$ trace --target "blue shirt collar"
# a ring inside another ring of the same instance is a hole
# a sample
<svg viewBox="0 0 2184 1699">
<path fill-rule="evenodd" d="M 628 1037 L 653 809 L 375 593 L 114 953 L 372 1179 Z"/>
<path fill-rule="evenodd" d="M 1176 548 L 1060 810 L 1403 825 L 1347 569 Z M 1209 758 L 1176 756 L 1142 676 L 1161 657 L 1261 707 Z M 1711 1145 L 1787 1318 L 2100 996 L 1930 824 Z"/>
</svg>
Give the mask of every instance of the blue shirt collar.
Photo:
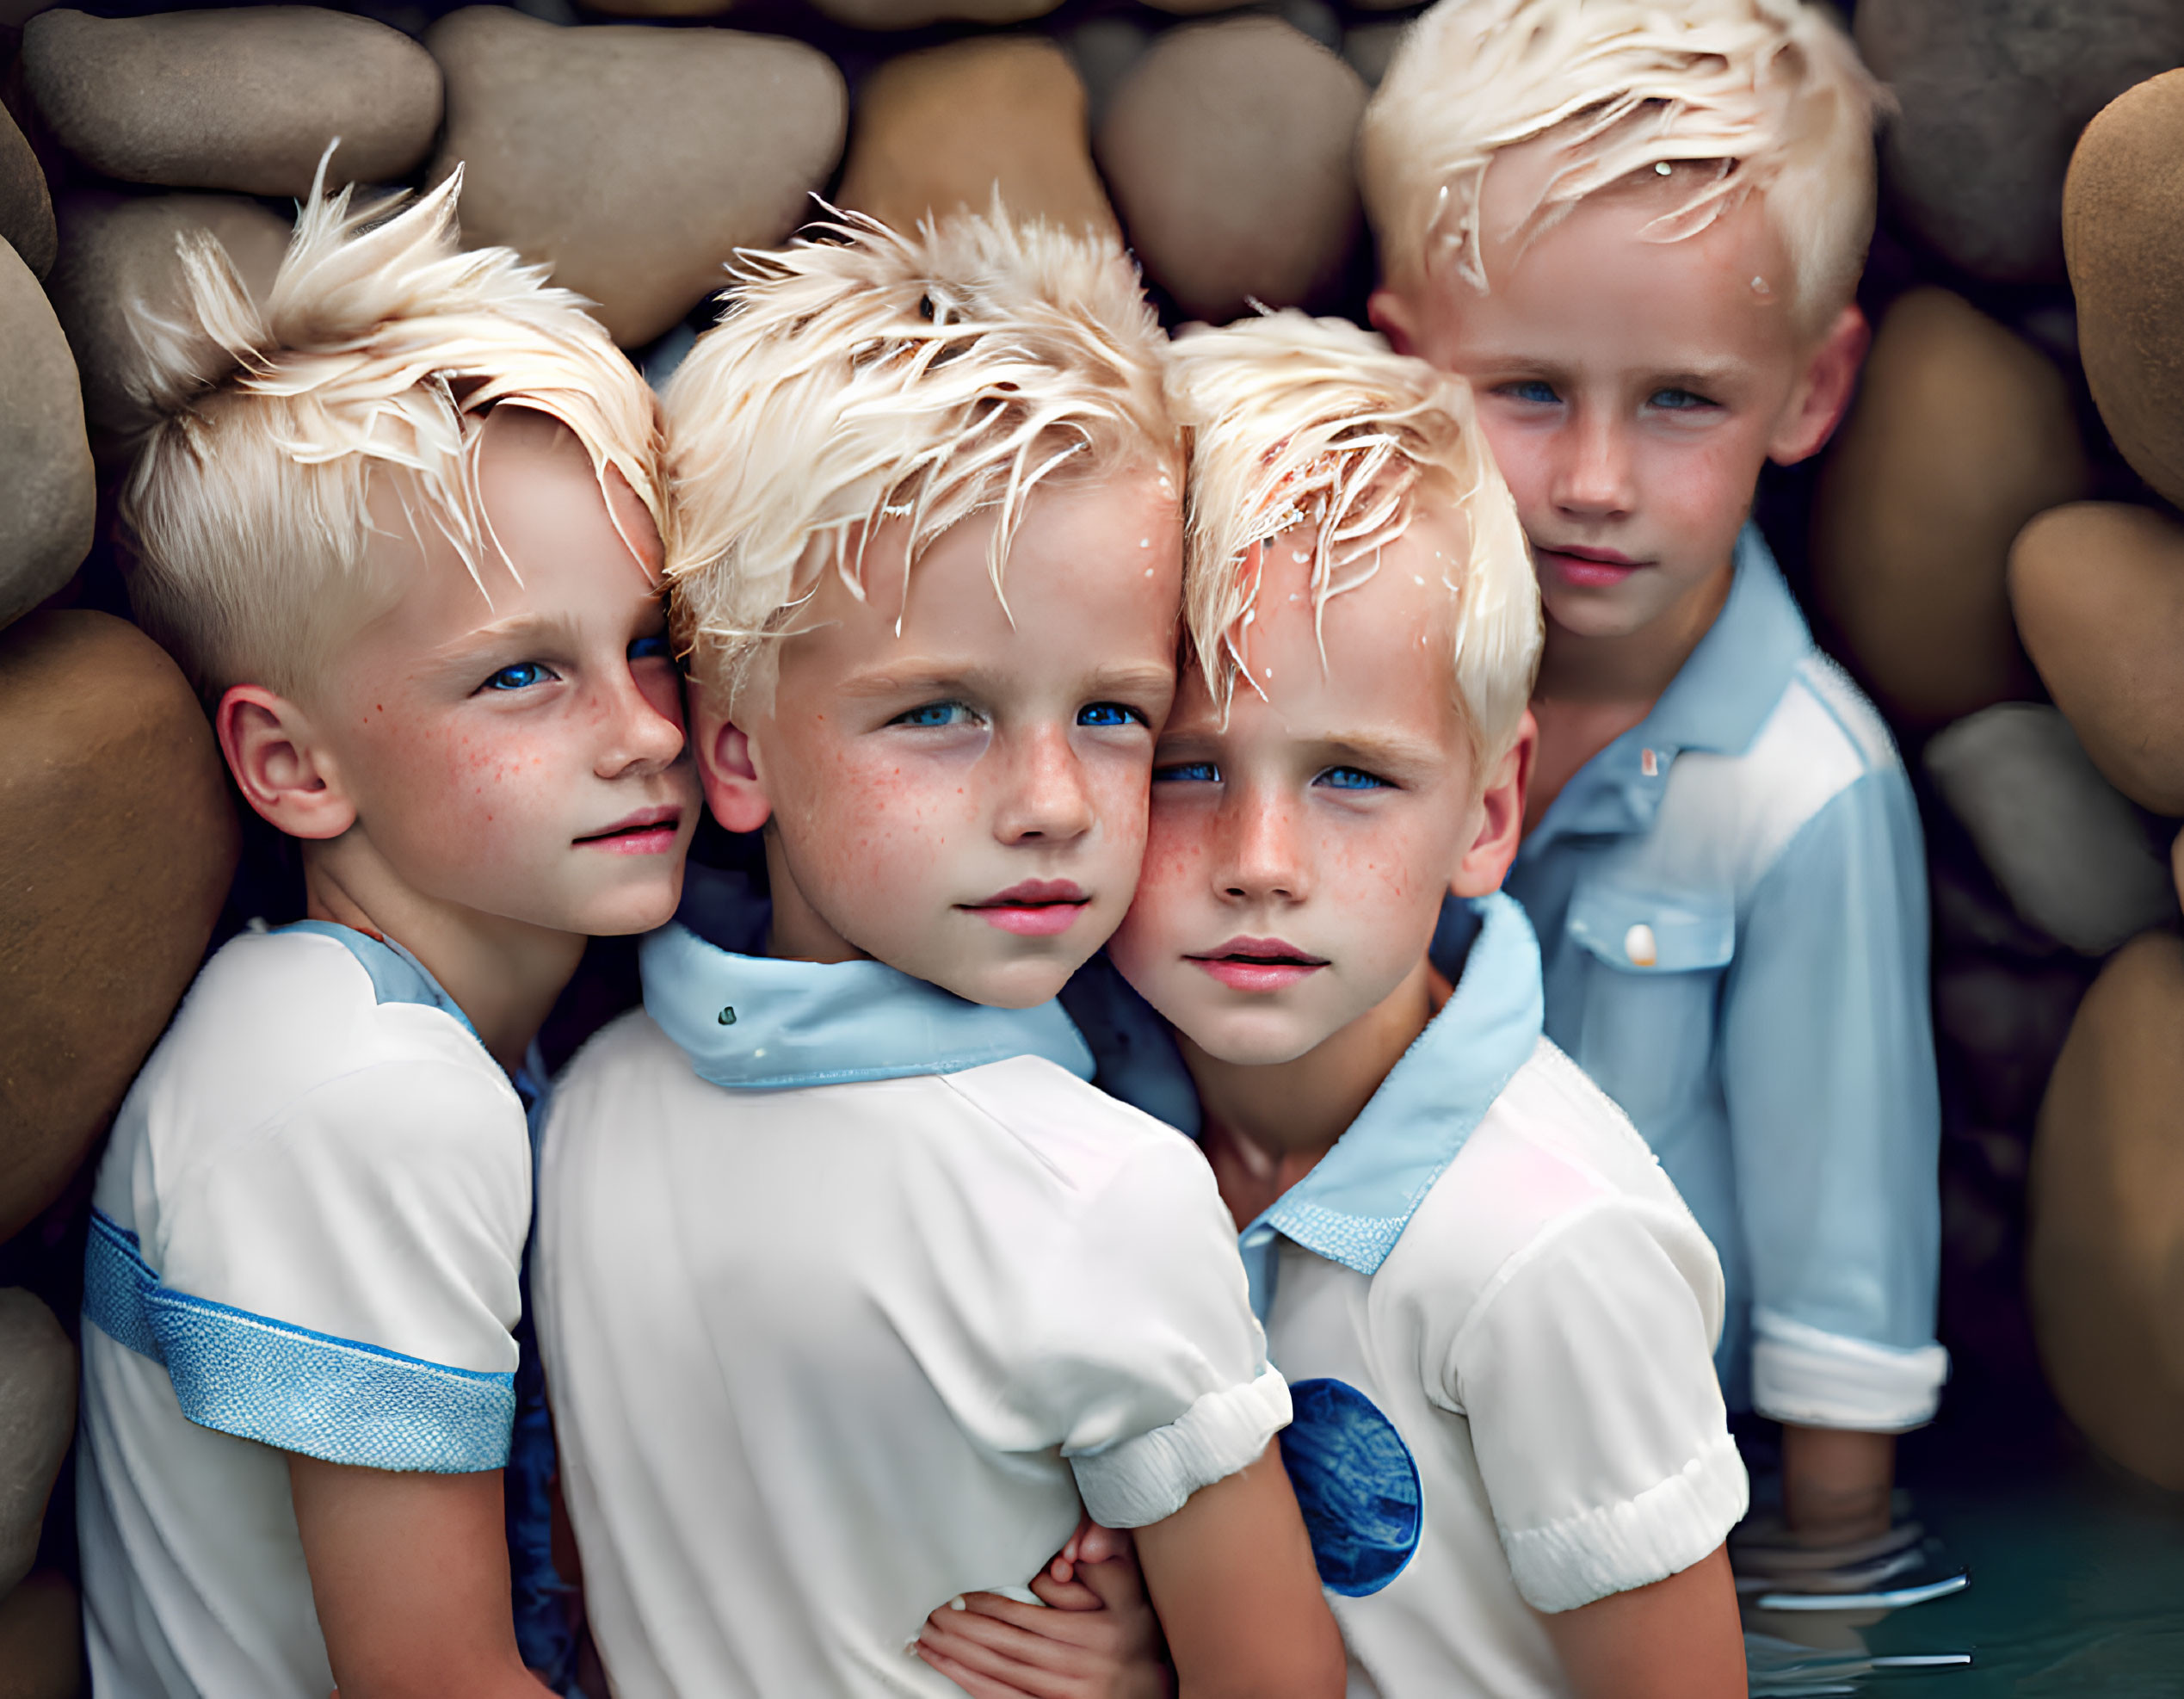
<svg viewBox="0 0 2184 1699">
<path fill-rule="evenodd" d="M 1088 1080 L 1094 1071 L 1091 1053 L 1057 1001 L 1017 1010 L 978 1005 L 873 960 L 824 964 L 774 959 L 722 945 L 756 946 L 768 930 L 768 906 L 740 886 L 740 876 L 692 868 L 680 918 L 645 938 L 639 955 L 645 1010 L 687 1055 L 698 1076 L 725 1088 L 771 1090 L 951 1072 L 1024 1055 L 1040 1056 Z"/>
<path fill-rule="evenodd" d="M 1812 646 L 1809 629 L 1758 528 L 1748 522 L 1737 540 L 1732 587 L 1719 615 L 1643 721 L 1595 755 L 1565 786 L 1526 843 L 1523 854 L 1538 855 L 1552 840 L 1565 835 L 1625 833 L 1646 830 L 1657 811 L 1675 757 L 1687 750 L 1736 754 L 1749 747 Z"/>
<path fill-rule="evenodd" d="M 1367 1276 L 1378 1271 L 1436 1180 L 1455 1158 L 1487 1110 L 1534 1051 L 1543 1032 L 1544 1004 L 1539 948 L 1531 926 L 1514 899 L 1499 893 L 1464 905 L 1480 923 L 1452 998 L 1400 1059 L 1354 1122 L 1310 1173 L 1245 1228 L 1240 1241 L 1255 1310 L 1263 1320 L 1273 1294 L 1272 1268 L 1277 1234 Z"/>
</svg>

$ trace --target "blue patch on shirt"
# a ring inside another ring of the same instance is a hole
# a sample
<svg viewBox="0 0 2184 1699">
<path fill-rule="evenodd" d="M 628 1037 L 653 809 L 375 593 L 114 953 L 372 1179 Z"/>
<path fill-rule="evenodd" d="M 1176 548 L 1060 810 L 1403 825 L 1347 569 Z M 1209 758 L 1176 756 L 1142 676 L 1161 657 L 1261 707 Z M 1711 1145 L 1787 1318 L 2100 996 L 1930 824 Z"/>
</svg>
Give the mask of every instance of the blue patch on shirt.
<svg viewBox="0 0 2184 1699">
<path fill-rule="evenodd" d="M 1392 1424 L 1363 1393 L 1340 1380 L 1319 1378 L 1291 1384 L 1293 1418 L 1280 1436 L 1284 1461 L 1301 1510 L 1323 1586 L 1344 1597 L 1367 1597 L 1388 1585 L 1407 1566 L 1422 1533 L 1422 1493 L 1415 1461 Z"/>
</svg>

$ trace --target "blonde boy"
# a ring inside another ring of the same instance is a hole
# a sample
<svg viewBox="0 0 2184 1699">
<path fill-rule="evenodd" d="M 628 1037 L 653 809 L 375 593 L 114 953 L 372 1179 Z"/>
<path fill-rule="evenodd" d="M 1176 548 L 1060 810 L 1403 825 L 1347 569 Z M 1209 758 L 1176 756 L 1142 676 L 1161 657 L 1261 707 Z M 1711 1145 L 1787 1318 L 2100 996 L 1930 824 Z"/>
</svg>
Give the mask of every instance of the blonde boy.
<svg viewBox="0 0 2184 1699">
<path fill-rule="evenodd" d="M 1741 1696 L 1743 1674 L 1737 1610 L 1721 1543 L 1745 1507 L 1745 1481 L 1708 1358 L 1721 1319 L 1720 1270 L 1701 1232 L 1625 1118 L 1543 1035 L 1539 956 L 1521 911 L 1496 888 L 1515 849 L 1533 735 L 1524 702 L 1539 652 L 1539 608 L 1521 534 L 1460 386 L 1352 326 L 1287 313 L 1181 340 L 1170 389 L 1194 443 L 1185 600 L 1194 658 L 1157 751 L 1144 877 L 1107 954 L 1122 977 L 1172 1027 L 1186 1076 L 1118 985 L 1085 977 L 1070 1002 L 1101 1052 L 1101 1083 L 1134 1102 L 1182 1104 L 1238 1226 L 1255 1307 L 1296 1406 L 1281 1445 L 1351 1662 L 1350 1696 Z"/>
<path fill-rule="evenodd" d="M 1188 1696 L 1339 1693 L 1339 1641 L 1313 1584 L 1309 1547 L 1270 1439 L 1287 1418 L 1211 1176 L 1185 1140 L 1085 1085 L 1090 1059 L 1052 996 L 1120 920 L 1139 871 L 1152 741 L 1175 689 L 1181 458 L 1160 398 L 1160 336 L 1119 246 L 993 215 L 901 235 L 854 219 L 817 242 L 751 257 L 719 325 L 702 338 L 668 390 L 681 526 L 670 570 L 705 793 L 721 825 L 764 833 L 771 911 L 704 886 L 643 952 L 645 1008 L 605 1030 L 569 1068 L 546 1134 L 540 1214 L 540 1319 L 592 1622 L 618 1694 L 947 1694 L 956 1688 L 915 1646 L 928 1612 L 978 1589 L 1024 1592 L 1087 1509 L 1130 1528 Z"/>
<path fill-rule="evenodd" d="M 453 180 L 398 213 L 312 195 L 262 311 L 209 238 L 186 248 L 187 298 L 179 322 L 151 325 L 149 392 L 161 415 L 125 487 L 136 609 L 205 693 L 233 780 L 252 808 L 298 843 L 310 918 L 235 938 L 208 962 L 121 1109 L 97 1179 L 87 1270 L 78 1502 L 91 1680 L 100 1696 L 322 1699 L 325 1694 L 540 1696 L 512 1634 L 501 1467 L 509 1455 L 531 1160 L 524 1108 L 510 1077 L 591 934 L 646 930 L 672 914 L 696 804 L 657 588 L 664 493 L 657 416 L 642 381 L 577 302 L 503 250 L 458 250 Z"/>
<path fill-rule="evenodd" d="M 1550 1033 L 1632 1117 L 1722 1254 L 1730 1304 L 1718 1365 L 1731 1402 L 1784 1423 L 1785 1509 L 1793 1531 L 1822 1542 L 1864 1541 L 1889 1529 L 1894 1434 L 1932 1416 L 1947 1362 L 1933 1336 L 1938 1249 L 1937 1100 L 1928 1008 L 1923 874 L 1916 811 L 1897 756 L 1873 709 L 1818 651 L 1749 515 L 1760 467 L 1815 453 L 1845 407 L 1867 333 L 1852 298 L 1872 220 L 1874 86 L 1829 16 L 1800 0 L 1444 0 L 1414 27 L 1367 116 L 1361 158 L 1385 275 L 1373 313 L 1397 344 L 1467 379 L 1532 546 L 1545 611 L 1538 771 L 1509 886 L 1540 932 Z"/>
</svg>

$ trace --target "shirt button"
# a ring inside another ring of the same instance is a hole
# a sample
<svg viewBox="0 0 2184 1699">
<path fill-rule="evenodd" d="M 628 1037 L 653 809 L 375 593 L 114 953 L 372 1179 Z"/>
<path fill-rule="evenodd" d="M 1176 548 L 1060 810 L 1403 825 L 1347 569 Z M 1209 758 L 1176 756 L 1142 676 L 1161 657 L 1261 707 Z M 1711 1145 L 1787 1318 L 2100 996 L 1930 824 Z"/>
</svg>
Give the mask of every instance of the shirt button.
<svg viewBox="0 0 2184 1699">
<path fill-rule="evenodd" d="M 1626 956 L 1633 966 L 1640 967 L 1653 967 L 1657 962 L 1657 946 L 1655 933 L 1650 926 L 1642 922 L 1631 926 L 1625 936 L 1624 947 Z"/>
<path fill-rule="evenodd" d="M 1652 747 L 1641 750 L 1640 763 L 1642 775 L 1648 778 L 1658 777 L 1659 763 L 1657 752 Z"/>
</svg>

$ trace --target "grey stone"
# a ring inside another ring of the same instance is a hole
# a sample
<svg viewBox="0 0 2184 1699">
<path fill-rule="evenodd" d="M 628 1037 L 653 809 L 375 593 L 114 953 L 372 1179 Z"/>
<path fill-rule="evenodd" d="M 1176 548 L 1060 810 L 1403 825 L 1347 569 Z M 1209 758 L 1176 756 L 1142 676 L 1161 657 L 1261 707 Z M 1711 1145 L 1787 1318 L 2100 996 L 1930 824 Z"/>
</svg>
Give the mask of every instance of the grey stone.
<svg viewBox="0 0 2184 1699">
<path fill-rule="evenodd" d="M 66 584 L 89 550 L 94 534 L 96 490 L 76 370 L 65 335 L 38 281 L 11 246 L 0 243 L 0 627 L 19 617 Z"/>
<path fill-rule="evenodd" d="M 1344 36 L 1342 49 L 1344 58 L 1359 74 L 1368 88 L 1377 90 L 1410 26 L 1409 21 L 1363 24 L 1352 28 Z"/>
<path fill-rule="evenodd" d="M 1854 34 L 1867 63 L 1894 90 L 1902 109 L 1884 133 L 1884 186 L 1899 217 L 1945 257 L 1977 275 L 1998 281 L 2055 281 L 2063 275 L 2061 207 L 2065 170 L 2082 128 L 2104 105 L 2136 83 L 2184 62 L 2184 8 L 2169 0 L 1861 0 L 1855 11 Z"/>
<path fill-rule="evenodd" d="M 2133 808 L 2096 770 L 2064 717 L 2051 706 L 2007 702 L 1974 714 L 1937 734 L 1928 744 L 1924 764 L 1943 797 L 1964 825 L 1991 872 L 2023 918 L 2084 955 L 2101 955 L 2175 914 L 2177 902 L 2167 868 L 2155 853 Z"/>
<path fill-rule="evenodd" d="M 145 313 L 170 315 L 179 306 L 178 238 L 192 230 L 207 230 L 222 243 L 254 297 L 263 298 L 292 234 L 288 224 L 247 198 L 194 195 L 122 197 L 102 190 L 65 194 L 59 213 L 60 252 L 48 290 L 81 371 L 84 415 L 93 452 L 109 466 L 126 456 L 152 417 L 129 392 L 130 378 L 142 359 L 134 321 Z"/>
<path fill-rule="evenodd" d="M 12 1590 L 33 1566 L 49 1496 L 74 1430 L 77 1383 L 76 1349 L 46 1307 L 34 1294 L 20 1288 L 0 1288 L 0 1597 Z"/>
<path fill-rule="evenodd" d="M 1234 317 L 1255 300 L 1271 306 L 1315 304 L 1339 277 L 1361 227 L 1353 156 L 1367 90 L 1354 69 L 1325 48 L 1277 18 L 1246 16 L 1179 27 L 1157 38 L 1115 94 L 1095 136 L 1095 154 L 1132 243 L 1150 277 L 1167 290 L 1186 313 L 1218 322 Z"/>
<path fill-rule="evenodd" d="M 128 182 L 291 197 L 306 193 L 327 145 L 341 139 L 329 176 L 333 182 L 393 181 L 415 169 L 429 151 L 441 120 L 441 80 L 430 57 L 404 34 L 368 19 L 312 7 L 268 6 L 105 20 L 69 9 L 44 12 L 26 27 L 22 55 L 23 78 L 40 113 L 61 145 L 98 172 Z"/>
<path fill-rule="evenodd" d="M 1109 15 L 1089 20 L 1058 37 L 1071 58 L 1087 93 L 1089 127 L 1096 129 L 1114 92 L 1144 52 L 1151 39 L 1148 30 L 1126 18 Z"/>
<path fill-rule="evenodd" d="M 435 176 L 465 164 L 462 229 L 469 244 L 504 244 L 552 268 L 554 280 L 596 302 L 601 320 L 627 347 L 651 342 L 725 281 L 722 269 L 737 247 L 778 243 L 811 213 L 811 193 L 825 186 L 841 154 L 848 113 L 843 80 L 830 59 L 802 43 L 724 29 L 605 26 L 563 30 L 497 6 L 472 6 L 441 18 L 425 37 L 447 76 L 447 123 Z"/>
<path fill-rule="evenodd" d="M 35 275 L 42 278 L 48 275 L 54 259 L 56 238 L 53 210 L 45 176 L 29 145 L 9 113 L 0 107 L 0 238 L 8 242 Z"/>
</svg>

